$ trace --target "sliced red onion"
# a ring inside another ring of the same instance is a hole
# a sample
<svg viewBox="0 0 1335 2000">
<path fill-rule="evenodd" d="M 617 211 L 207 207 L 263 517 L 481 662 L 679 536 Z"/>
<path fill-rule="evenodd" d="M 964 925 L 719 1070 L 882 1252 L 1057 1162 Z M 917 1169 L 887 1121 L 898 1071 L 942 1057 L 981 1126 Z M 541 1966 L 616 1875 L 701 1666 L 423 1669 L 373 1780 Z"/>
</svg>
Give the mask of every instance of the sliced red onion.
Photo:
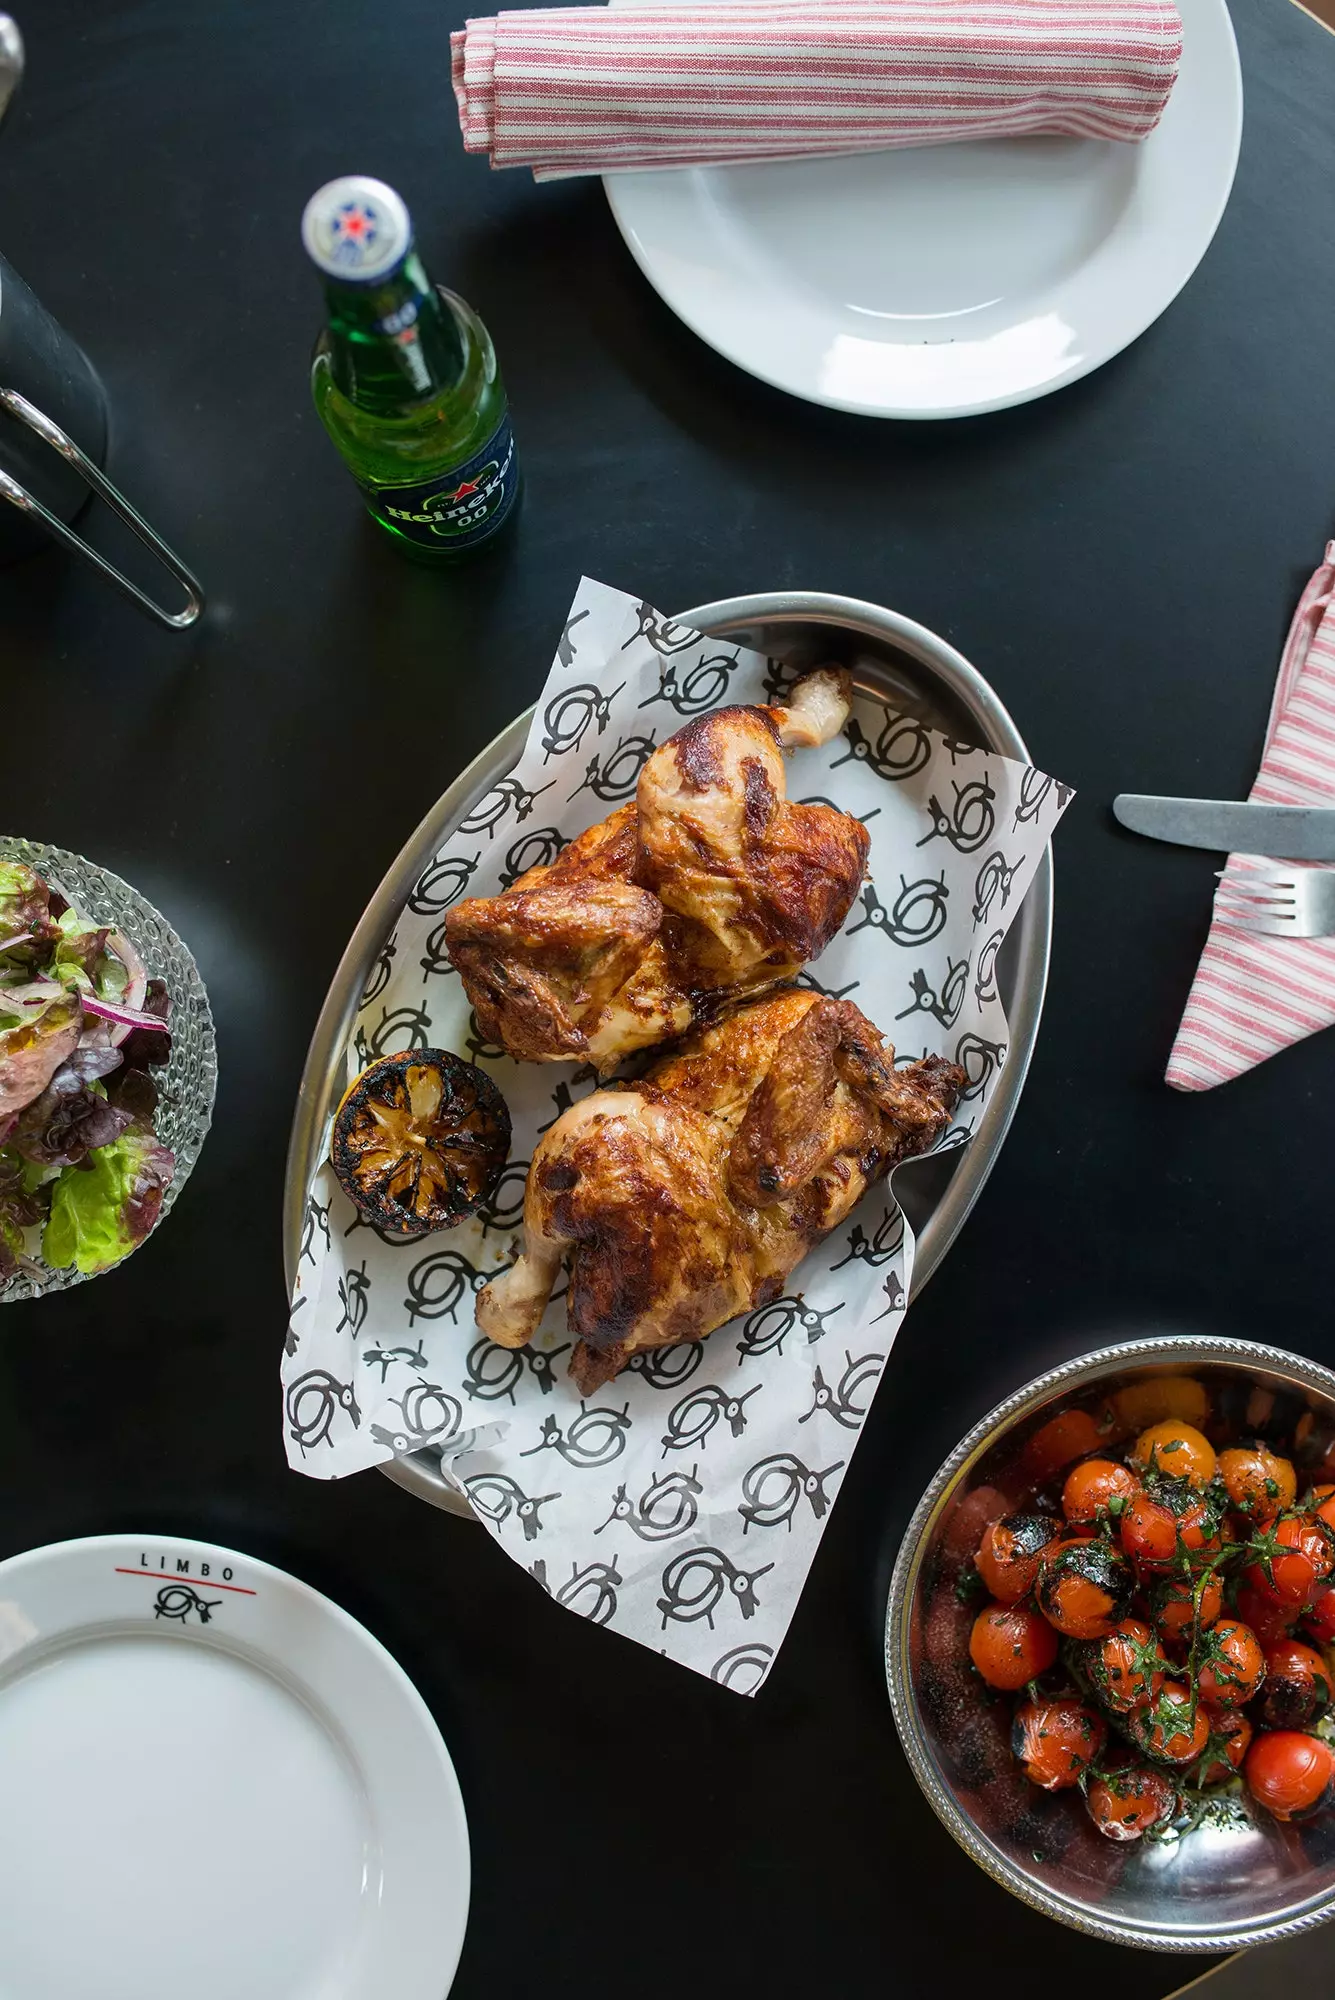
<svg viewBox="0 0 1335 2000">
<path fill-rule="evenodd" d="M 124 1007 L 138 1017 L 128 1022 L 123 1015 L 115 1015 L 102 1005 L 93 1008 L 85 1001 L 85 1010 L 95 1012 L 118 1023 L 111 1036 L 112 1046 L 118 1046 L 134 1026 L 145 1025 L 151 1019 L 157 1027 L 163 1025 L 153 1017 L 144 1017 L 141 1012 L 148 985 L 147 970 L 135 947 L 123 933 L 116 931 L 108 935 L 107 946 L 125 965 L 129 977 L 124 1000 Z"/>
<path fill-rule="evenodd" d="M 128 1034 L 132 1029 L 143 1028 L 161 1031 L 165 1025 L 160 1017 L 117 1003 L 107 1002 L 82 991 L 80 997 L 84 1013 L 93 1015 L 114 1024 Z M 124 1035 L 112 1034 L 113 1045 L 124 1039 Z"/>
</svg>

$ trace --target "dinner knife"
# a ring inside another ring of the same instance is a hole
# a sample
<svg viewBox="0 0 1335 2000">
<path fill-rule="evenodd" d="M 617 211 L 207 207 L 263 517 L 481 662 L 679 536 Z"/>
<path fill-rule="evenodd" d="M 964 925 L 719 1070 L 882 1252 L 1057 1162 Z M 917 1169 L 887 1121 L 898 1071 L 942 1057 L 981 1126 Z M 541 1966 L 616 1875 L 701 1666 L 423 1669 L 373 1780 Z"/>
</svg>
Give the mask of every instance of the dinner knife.
<svg viewBox="0 0 1335 2000">
<path fill-rule="evenodd" d="M 1239 852 L 1301 861 L 1335 862 L 1335 808 L 1316 808 L 1122 794 L 1113 799 L 1113 812 L 1118 821 L 1131 830 L 1162 841 L 1224 853 Z"/>
</svg>

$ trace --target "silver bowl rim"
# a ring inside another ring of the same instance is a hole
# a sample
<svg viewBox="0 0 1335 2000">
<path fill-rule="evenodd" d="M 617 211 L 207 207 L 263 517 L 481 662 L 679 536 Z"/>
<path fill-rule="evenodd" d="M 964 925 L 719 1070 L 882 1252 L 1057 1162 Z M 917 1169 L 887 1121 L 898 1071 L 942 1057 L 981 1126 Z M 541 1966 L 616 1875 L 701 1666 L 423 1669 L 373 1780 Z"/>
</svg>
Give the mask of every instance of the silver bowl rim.
<svg viewBox="0 0 1335 2000">
<path fill-rule="evenodd" d="M 298 1263 L 309 1170 L 328 1112 L 328 1077 L 348 1036 L 362 990 L 363 973 L 393 925 L 412 886 L 440 844 L 442 824 L 471 799 L 501 746 L 512 761 L 520 756 L 534 708 L 530 705 L 478 753 L 430 808 L 386 872 L 344 949 L 319 1015 L 303 1068 L 288 1146 L 284 1187 L 283 1244 L 286 1284 L 290 1294 Z M 672 614 L 673 621 L 718 636 L 759 624 L 828 625 L 895 647 L 927 669 L 985 724 L 991 748 L 1025 763 L 1032 761 L 1024 739 L 991 684 L 962 653 L 933 630 L 888 607 L 834 593 L 792 590 L 750 593 L 713 601 Z M 1037 1039 L 1050 965 L 1053 901 L 1053 860 L 1049 842 L 1013 926 L 1025 946 L 1026 970 L 1008 1010 L 1011 1054 L 970 1147 L 985 1165 L 973 1175 L 954 1174 L 919 1242 L 910 1295 L 916 1297 L 955 1240 L 989 1175 L 1016 1112 Z M 441 1510 L 473 1521 L 472 1508 L 427 1460 L 411 1454 L 380 1463 L 382 1476 Z"/>
<path fill-rule="evenodd" d="M 1306 1358 L 1267 1345 L 1232 1338 L 1165 1335 L 1105 1346 L 1057 1365 L 1016 1390 L 978 1422 L 952 1451 L 925 1491 L 905 1531 L 889 1587 L 884 1632 L 885 1671 L 890 1702 L 901 1744 L 919 1785 L 948 1832 L 987 1874 L 1031 1907 L 1086 1934 L 1107 1942 L 1170 1952 L 1236 1951 L 1270 1943 L 1311 1929 L 1335 1916 L 1335 1883 L 1281 1919 L 1231 1927 L 1211 1926 L 1189 1931 L 1128 1921 L 1102 1921 L 1074 1900 L 1037 1883 L 984 1837 L 939 1779 L 920 1726 L 908 1663 L 908 1613 L 926 1553 L 928 1538 L 961 1476 L 1021 1418 L 1061 1389 L 1073 1389 L 1134 1364 L 1168 1364 L 1183 1368 L 1207 1364 L 1255 1365 L 1326 1396 L 1335 1412 L 1335 1373 Z"/>
</svg>

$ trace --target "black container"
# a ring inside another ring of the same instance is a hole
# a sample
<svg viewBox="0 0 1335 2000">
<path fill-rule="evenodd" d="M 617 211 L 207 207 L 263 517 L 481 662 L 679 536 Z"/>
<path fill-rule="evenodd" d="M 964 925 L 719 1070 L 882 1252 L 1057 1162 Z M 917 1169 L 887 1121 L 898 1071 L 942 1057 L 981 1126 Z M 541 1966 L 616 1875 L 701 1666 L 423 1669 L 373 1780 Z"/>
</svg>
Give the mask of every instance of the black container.
<svg viewBox="0 0 1335 2000">
<path fill-rule="evenodd" d="M 107 442 L 107 404 L 101 382 L 81 349 L 47 312 L 9 263 L 0 255 L 0 387 L 16 391 L 65 431 L 98 466 L 104 465 Z M 0 466 L 64 522 L 72 522 L 91 497 L 89 487 L 76 471 L 29 430 L 0 409 Z M 0 505 L 0 564 L 51 545 L 50 535 L 13 506 Z"/>
</svg>

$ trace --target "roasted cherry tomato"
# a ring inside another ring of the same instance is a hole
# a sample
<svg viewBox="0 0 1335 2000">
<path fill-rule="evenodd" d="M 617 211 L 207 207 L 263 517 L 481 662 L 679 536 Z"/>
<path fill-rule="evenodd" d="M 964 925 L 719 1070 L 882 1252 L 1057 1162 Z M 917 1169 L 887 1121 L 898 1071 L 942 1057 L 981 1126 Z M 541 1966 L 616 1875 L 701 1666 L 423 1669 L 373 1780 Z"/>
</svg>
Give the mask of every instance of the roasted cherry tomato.
<svg viewBox="0 0 1335 2000">
<path fill-rule="evenodd" d="M 1135 1432 L 1165 1419 L 1174 1418 L 1200 1428 L 1209 1417 L 1209 1398 L 1203 1386 L 1191 1377 L 1167 1375 L 1149 1377 L 1130 1383 L 1116 1392 L 1112 1399 L 1112 1405 L 1124 1433 Z"/>
<path fill-rule="evenodd" d="M 1059 1649 L 1056 1632 L 1038 1612 L 1016 1605 L 993 1603 L 977 1616 L 970 1635 L 969 1654 L 980 1675 L 991 1687 L 1016 1691 L 1052 1665 Z"/>
<path fill-rule="evenodd" d="M 1087 1807 L 1096 1825 L 1105 1836 L 1116 1841 L 1131 1841 L 1171 1817 L 1176 1808 L 1178 1794 L 1164 1773 L 1138 1763 L 1118 1772 L 1102 1774 L 1091 1782 L 1086 1795 Z"/>
<path fill-rule="evenodd" d="M 1103 1441 L 1097 1420 L 1087 1411 L 1072 1409 L 1060 1413 L 1045 1424 L 1028 1440 L 1024 1450 L 1024 1463 L 1029 1476 L 1041 1484 L 1074 1460 L 1098 1450 Z"/>
<path fill-rule="evenodd" d="M 1059 1790 L 1076 1784 L 1092 1760 L 1101 1752 L 1106 1736 L 1106 1724 L 1096 1712 L 1075 1698 L 1069 1697 L 1025 1703 L 1016 1713 L 1012 1729 L 1012 1749 L 1031 1781 L 1045 1790 Z"/>
<path fill-rule="evenodd" d="M 1126 1611 L 1134 1581 L 1129 1565 L 1115 1547 L 1101 1540 L 1064 1540 L 1042 1560 L 1036 1595 L 1045 1617 L 1063 1634 L 1076 1639 L 1102 1639 L 1112 1632 Z"/>
<path fill-rule="evenodd" d="M 1289 1460 L 1276 1456 L 1264 1443 L 1229 1448 L 1219 1454 L 1218 1467 L 1232 1506 L 1241 1514 L 1253 1520 L 1265 1522 L 1292 1505 L 1296 1492 L 1296 1474 Z"/>
<path fill-rule="evenodd" d="M 1220 1615 L 1223 1603 L 1222 1587 L 1216 1575 L 1210 1575 L 1199 1579 L 1169 1577 L 1155 1584 L 1150 1599 L 1158 1632 L 1165 1641 L 1189 1643 L 1194 1625 L 1203 1631 L 1212 1626 Z"/>
<path fill-rule="evenodd" d="M 1106 1705 L 1116 1711 L 1128 1711 L 1152 1699 L 1162 1686 L 1166 1664 L 1155 1635 L 1149 1626 L 1135 1618 L 1122 1619 L 1106 1638 L 1091 1646 L 1087 1660 L 1090 1677 Z"/>
<path fill-rule="evenodd" d="M 1335 1585 L 1326 1584 L 1319 1588 L 1303 1616 L 1303 1627 L 1320 1646 L 1335 1646 Z"/>
<path fill-rule="evenodd" d="M 1298 1607 L 1282 1603 L 1267 1591 L 1257 1589 L 1244 1580 L 1237 1591 L 1237 1612 L 1239 1617 L 1256 1635 L 1264 1647 L 1288 1636 L 1298 1615 Z"/>
<path fill-rule="evenodd" d="M 1203 1489 L 1215 1474 L 1217 1460 L 1214 1449 L 1204 1435 L 1192 1425 L 1171 1417 L 1150 1425 L 1135 1439 L 1129 1454 L 1132 1463 L 1144 1474 L 1158 1473 L 1174 1479 L 1184 1479 L 1197 1489 Z"/>
<path fill-rule="evenodd" d="M 1202 1699 L 1213 1709 L 1236 1708 L 1249 1701 L 1256 1692 L 1267 1671 L 1266 1658 L 1259 1640 L 1249 1627 L 1235 1619 L 1221 1618 L 1206 1635 L 1199 1655 L 1198 1688 Z"/>
<path fill-rule="evenodd" d="M 1062 1508 L 1068 1522 L 1095 1522 L 1109 1516 L 1111 1503 L 1117 1500 L 1124 1502 L 1139 1489 L 1139 1481 L 1126 1466 L 1106 1458 L 1085 1459 L 1071 1468 L 1063 1487 Z"/>
<path fill-rule="evenodd" d="M 1123 1550 L 1141 1570 L 1151 1573 L 1190 1568 L 1194 1563 L 1218 1551 L 1223 1542 L 1207 1502 L 1190 1500 L 1190 1489 L 1185 1487 L 1159 1497 L 1142 1490 L 1128 1501 L 1119 1521 L 1119 1537 Z M 1177 1501 L 1186 1500 L 1179 1512 Z"/>
<path fill-rule="evenodd" d="M 1236 1709 L 1213 1710 L 1209 1710 L 1209 1738 L 1201 1762 L 1199 1782 L 1203 1786 L 1218 1784 L 1230 1778 L 1241 1766 L 1253 1736 L 1253 1727 L 1247 1717 Z"/>
<path fill-rule="evenodd" d="M 1303 1395 L 1225 1384 L 1209 1391 L 1192 1377 L 1152 1375 L 1049 1415 L 1022 1448 L 1023 1489 L 1009 1503 L 1022 1510 L 996 1521 L 1003 1499 L 994 1487 L 959 1541 L 965 1549 L 989 1520 L 975 1562 L 994 1599 L 980 1614 L 956 1604 L 955 1672 L 967 1630 L 973 1667 L 992 1687 L 1016 1694 L 1010 1744 L 1031 1783 L 1053 1791 L 1081 1784 L 1091 1818 L 1110 1840 L 1134 1840 L 1171 1821 L 1198 1786 L 1217 1786 L 1241 1774 L 1255 1799 L 1281 1819 L 1300 1818 L 1335 1800 L 1335 1420 L 1307 1412 Z M 1007 1704 L 996 1698 L 977 1707 L 1004 1730 Z M 1072 1676 L 1084 1693 L 1039 1694 L 1035 1686 L 1070 1688 Z M 1060 1494 L 1060 1520 L 1042 1512 Z"/>
<path fill-rule="evenodd" d="M 1304 1607 L 1335 1566 L 1335 1532 L 1318 1516 L 1289 1511 L 1258 1533 L 1252 1542 L 1258 1558 L 1244 1572 L 1244 1581 L 1263 1596 L 1293 1607 Z"/>
<path fill-rule="evenodd" d="M 1165 1682 L 1155 1700 L 1131 1715 L 1127 1726 L 1142 1749 L 1157 1759 L 1175 1764 L 1189 1763 L 1200 1757 L 1207 1746 L 1210 1731 L 1207 1712 L 1202 1704 L 1193 1703 L 1192 1691 L 1186 1681 Z"/>
<path fill-rule="evenodd" d="M 1298 1730 L 1306 1728 L 1330 1707 L 1331 1683 L 1328 1669 L 1320 1653 L 1297 1639 L 1285 1639 L 1267 1650 L 1264 1657 L 1264 1689 L 1256 1717 L 1263 1728 L 1275 1730 Z"/>
<path fill-rule="evenodd" d="M 1034 1587 L 1041 1558 L 1059 1539 L 1060 1524 L 1050 1516 L 1033 1513 L 1011 1515 L 990 1525 L 983 1535 L 975 1558 L 976 1566 L 992 1596 L 1002 1603 L 1013 1603 L 1025 1596 Z"/>
<path fill-rule="evenodd" d="M 1305 1817 L 1325 1803 L 1335 1777 L 1335 1756 L 1328 1745 L 1319 1738 L 1295 1731 L 1283 1730 L 1260 1733 L 1247 1751 L 1243 1767 L 1245 1781 L 1254 1799 L 1282 1821 Z"/>
</svg>

